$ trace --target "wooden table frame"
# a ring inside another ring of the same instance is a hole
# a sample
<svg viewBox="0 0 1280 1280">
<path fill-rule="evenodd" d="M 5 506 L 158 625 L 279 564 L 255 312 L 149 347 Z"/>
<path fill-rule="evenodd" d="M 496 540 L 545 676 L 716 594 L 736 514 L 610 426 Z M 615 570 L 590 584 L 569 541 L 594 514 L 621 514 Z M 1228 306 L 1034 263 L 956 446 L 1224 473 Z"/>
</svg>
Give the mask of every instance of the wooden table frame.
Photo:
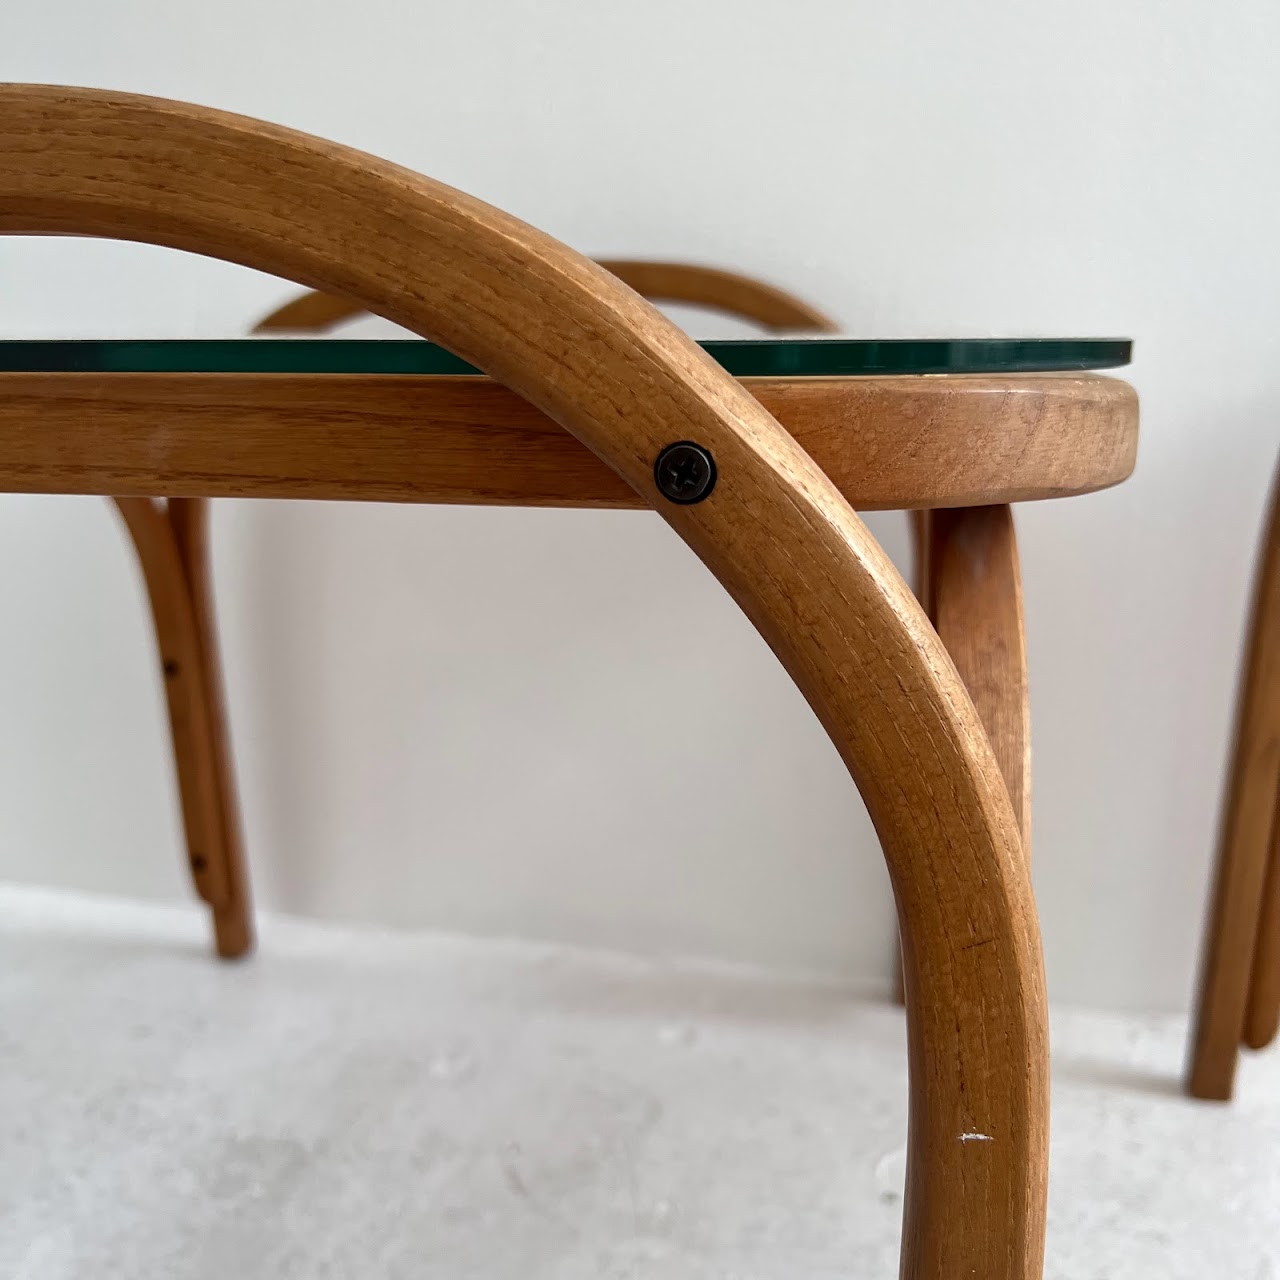
<svg viewBox="0 0 1280 1280">
<path fill-rule="evenodd" d="M 824 460 L 820 433 L 774 417 L 814 388 L 789 387 L 773 406 L 727 376 L 693 343 L 609 273 L 514 219 L 436 182 L 364 155 L 269 125 L 180 104 L 93 91 L 14 86 L 0 88 L 0 232 L 94 235 L 147 241 L 233 261 L 339 295 L 445 345 L 510 390 L 482 384 L 489 408 L 507 396 L 500 421 L 477 426 L 470 407 L 462 412 L 464 483 L 450 479 L 455 500 L 526 500 L 519 483 L 493 493 L 489 466 L 520 443 L 502 432 L 520 396 L 541 442 L 522 454 L 521 475 L 558 448 L 580 485 L 563 505 L 651 505 L 710 567 L 785 665 L 842 755 L 875 823 L 893 885 L 902 935 L 910 1073 L 910 1114 L 901 1275 L 1022 1280 L 1042 1274 L 1047 1166 L 1047 1022 L 1039 930 L 1018 819 L 984 724 L 937 632 L 852 508 L 868 493 L 898 493 L 903 468 L 933 474 L 932 495 L 903 505 L 952 505 L 961 492 L 986 504 L 1100 487 L 1127 475 L 1136 442 L 1136 401 L 1125 384 L 1102 378 L 869 379 L 854 397 Z M 365 387 L 355 419 L 337 418 L 296 381 L 282 393 L 299 413 L 273 402 L 271 386 L 119 377 L 8 375 L 0 384 L 0 489 L 200 498 L 220 493 L 373 497 L 360 480 L 386 438 L 401 461 L 432 449 L 437 430 L 405 415 L 410 389 Z M 1085 482 L 1042 472 L 1007 489 L 971 489 L 973 456 L 946 475 L 902 446 L 912 427 L 926 443 L 967 417 L 1022 430 L 1027 449 L 1051 437 L 1066 471 L 1084 466 Z M 666 501 L 654 482 L 655 457 L 673 439 L 695 440 L 715 457 L 720 480 L 707 500 L 686 506 Z M 1002 516 L 979 521 L 977 541 L 955 547 L 979 581 L 983 545 L 1013 542 Z M 382 498 L 428 501 L 422 478 L 448 469 L 440 449 L 399 489 L 384 477 Z M 884 427 L 885 458 L 847 429 L 861 411 Z M 914 420 L 906 407 L 930 396 L 932 419 Z M 1088 439 L 1105 441 L 1110 469 L 1089 454 Z"/>
</svg>

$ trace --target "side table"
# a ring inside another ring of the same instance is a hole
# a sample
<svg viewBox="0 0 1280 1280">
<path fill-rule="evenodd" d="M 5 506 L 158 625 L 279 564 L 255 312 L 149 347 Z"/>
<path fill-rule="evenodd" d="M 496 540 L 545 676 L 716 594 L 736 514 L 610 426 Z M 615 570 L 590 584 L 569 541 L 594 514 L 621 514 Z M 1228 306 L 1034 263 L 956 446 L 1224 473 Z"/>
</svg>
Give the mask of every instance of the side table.
<svg viewBox="0 0 1280 1280">
<path fill-rule="evenodd" d="M 714 572 L 796 681 L 846 763 L 880 835 L 901 926 L 910 1072 L 910 1115 L 901 1276 L 1025 1280 L 1042 1275 L 1048 1159 L 1047 1019 L 1038 921 L 1016 813 L 989 734 L 937 632 L 853 508 L 982 508 L 1097 489 L 1127 476 L 1136 452 L 1137 400 L 1126 383 L 1078 371 L 1125 361 L 1127 343 L 799 343 L 703 350 L 607 272 L 519 221 L 426 177 L 302 134 L 184 104 L 91 90 L 0 86 L 0 233 L 94 235 L 141 240 L 230 260 L 345 297 L 442 345 L 305 343 L 180 344 L 12 344 L 0 376 L 0 490 L 153 497 L 267 496 L 654 508 Z M 1004 571 L 987 581 L 983 524 L 960 520 L 948 536 L 975 592 L 975 614 L 1016 608 Z M 1021 660 L 1004 646 L 991 661 Z"/>
</svg>

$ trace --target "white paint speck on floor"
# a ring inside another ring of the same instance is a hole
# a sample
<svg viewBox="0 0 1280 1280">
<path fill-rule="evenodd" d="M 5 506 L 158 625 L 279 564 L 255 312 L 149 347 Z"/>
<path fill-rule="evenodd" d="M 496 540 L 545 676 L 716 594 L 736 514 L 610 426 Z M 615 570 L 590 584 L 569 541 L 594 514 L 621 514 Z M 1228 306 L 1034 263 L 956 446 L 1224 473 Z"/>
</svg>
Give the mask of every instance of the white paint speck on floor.
<svg viewBox="0 0 1280 1280">
<path fill-rule="evenodd" d="M 200 913 L 0 888 L 0 1276 L 17 1280 L 384 1278 L 784 1280 L 895 1277 L 905 1134 L 904 1039 L 900 1012 L 837 991 L 713 969 L 514 944 L 377 934 L 269 921 L 256 958 L 230 966 L 209 959 Z M 1084 1280 L 1262 1280 L 1280 1277 L 1280 1055 L 1246 1056 L 1230 1107 L 1191 1102 L 1178 1094 L 1186 1022 L 1070 1013 L 1054 1018 L 1054 1124 L 1048 1276 Z"/>
</svg>

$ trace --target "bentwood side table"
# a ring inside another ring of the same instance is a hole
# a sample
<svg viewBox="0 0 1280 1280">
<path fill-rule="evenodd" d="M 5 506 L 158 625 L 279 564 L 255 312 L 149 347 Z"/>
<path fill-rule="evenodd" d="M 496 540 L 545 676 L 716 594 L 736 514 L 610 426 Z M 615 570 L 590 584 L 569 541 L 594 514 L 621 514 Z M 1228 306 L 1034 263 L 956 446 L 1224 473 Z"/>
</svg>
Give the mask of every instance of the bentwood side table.
<svg viewBox="0 0 1280 1280">
<path fill-rule="evenodd" d="M 910 1070 L 910 1118 L 901 1275 L 1012 1280 L 1041 1275 L 1047 1178 L 1047 1018 L 1037 916 L 1011 786 L 1025 797 L 1025 683 L 1011 502 L 1084 492 L 1121 481 L 1134 465 L 1137 401 L 1126 383 L 1082 371 L 1127 360 L 1125 342 L 844 343 L 814 340 L 700 348 L 606 271 L 515 219 L 426 177 L 302 134 L 183 104 L 94 91 L 0 87 L 0 231 L 132 238 L 228 259 L 347 298 L 432 340 L 428 343 L 24 344 L 7 348 L 0 380 L 0 490 L 147 497 L 260 496 L 654 508 L 711 569 L 779 657 L 846 761 L 877 829 L 893 883 L 902 937 Z M 855 513 L 855 507 L 976 509 L 935 521 L 930 594 L 947 645 Z"/>
</svg>

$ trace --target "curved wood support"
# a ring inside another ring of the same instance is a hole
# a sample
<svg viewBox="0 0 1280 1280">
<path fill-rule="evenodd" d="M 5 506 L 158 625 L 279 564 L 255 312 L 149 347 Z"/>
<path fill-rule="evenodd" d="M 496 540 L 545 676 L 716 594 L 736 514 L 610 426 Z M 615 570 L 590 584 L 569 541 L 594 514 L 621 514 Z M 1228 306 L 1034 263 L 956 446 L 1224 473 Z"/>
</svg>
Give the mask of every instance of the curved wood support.
<svg viewBox="0 0 1280 1280">
<path fill-rule="evenodd" d="M 657 302 L 676 302 L 694 305 L 755 322 L 767 330 L 784 331 L 838 332 L 838 327 L 830 318 L 797 297 L 768 284 L 734 272 L 692 264 L 659 261 L 601 260 L 599 265 L 647 299 Z M 320 292 L 308 292 L 286 303 L 259 322 L 254 331 L 323 331 L 361 314 L 365 309 L 360 302 Z"/>
<path fill-rule="evenodd" d="M 218 676 L 216 642 L 210 625 L 203 504 L 164 504 L 148 498 L 119 497 L 114 500 L 134 544 L 148 592 L 163 673 L 190 870 L 199 896 L 211 907 L 217 953 L 224 958 L 240 957 L 252 947 L 253 937 Z"/>
<path fill-rule="evenodd" d="M 183 815 L 189 865 L 200 897 L 210 905 L 216 954 L 224 959 L 238 959 L 254 947 L 251 898 L 225 707 L 208 544 L 208 502 L 204 499 L 134 497 L 113 497 L 134 543 L 151 604 L 169 706 L 172 747 Z"/>
<path fill-rule="evenodd" d="M 1280 818 L 1273 816 L 1273 830 L 1267 858 L 1267 866 L 1249 986 L 1242 1040 L 1245 1045 L 1256 1050 L 1265 1048 L 1274 1041 L 1280 1028 Z"/>
<path fill-rule="evenodd" d="M 252 948 L 254 937 L 251 897 L 231 747 L 213 593 L 211 548 L 209 542 L 209 503 L 204 499 L 168 498 L 168 516 L 182 562 L 201 658 L 202 685 L 193 688 L 203 702 L 209 742 L 204 758 L 211 769 L 211 784 L 217 803 L 221 858 L 227 887 L 227 901 L 214 910 L 214 928 L 217 953 L 224 958 L 237 958 Z"/>
<path fill-rule="evenodd" d="M 1275 481 L 1257 569 L 1247 649 L 1237 711 L 1234 743 L 1215 867 L 1215 881 L 1205 940 L 1188 1081 L 1189 1093 L 1202 1099 L 1227 1100 L 1231 1096 L 1240 1041 L 1267 1043 L 1269 993 L 1276 991 L 1275 888 L 1267 896 L 1271 936 L 1259 947 L 1269 860 L 1274 867 L 1273 826 L 1280 785 L 1280 472 Z M 1251 984 L 1260 994 L 1257 1007 L 1246 1028 Z M 1258 974 L 1256 964 L 1270 965 L 1270 973 Z"/>
<path fill-rule="evenodd" d="M 1024 853 L 1029 859 L 1031 824 L 1030 791 L 1030 711 L 1020 568 L 1012 510 L 1008 505 L 909 511 L 915 592 L 951 657 L 981 719 L 1000 766 L 1021 833 Z M 899 1004 L 904 998 L 900 972 L 896 988 Z"/>
<path fill-rule="evenodd" d="M 511 217 L 417 174 L 351 151 L 257 122 L 178 104 L 91 91 L 20 87 L 0 89 L 0 230 L 138 239 L 227 259 L 358 300 L 368 309 L 442 344 L 510 386 L 583 441 L 653 505 L 737 600 L 810 702 L 858 784 L 883 845 L 903 932 L 912 1092 L 901 1276 L 1024 1280 L 1041 1275 L 1047 1167 L 1047 1029 L 1038 923 L 1016 821 L 982 725 L 932 628 L 889 561 L 830 481 L 768 413 L 679 331 L 611 275 Z M 715 457 L 720 480 L 706 501 L 681 507 L 665 501 L 654 482 L 654 460 L 666 443 L 696 440 Z"/>
<path fill-rule="evenodd" d="M 980 717 L 999 764 L 1021 832 L 1024 854 L 1030 856 L 1030 714 L 1020 566 L 1012 510 L 1006 505 L 928 511 L 925 522 L 927 534 L 924 569 L 924 605 L 958 671 Z"/>
</svg>

